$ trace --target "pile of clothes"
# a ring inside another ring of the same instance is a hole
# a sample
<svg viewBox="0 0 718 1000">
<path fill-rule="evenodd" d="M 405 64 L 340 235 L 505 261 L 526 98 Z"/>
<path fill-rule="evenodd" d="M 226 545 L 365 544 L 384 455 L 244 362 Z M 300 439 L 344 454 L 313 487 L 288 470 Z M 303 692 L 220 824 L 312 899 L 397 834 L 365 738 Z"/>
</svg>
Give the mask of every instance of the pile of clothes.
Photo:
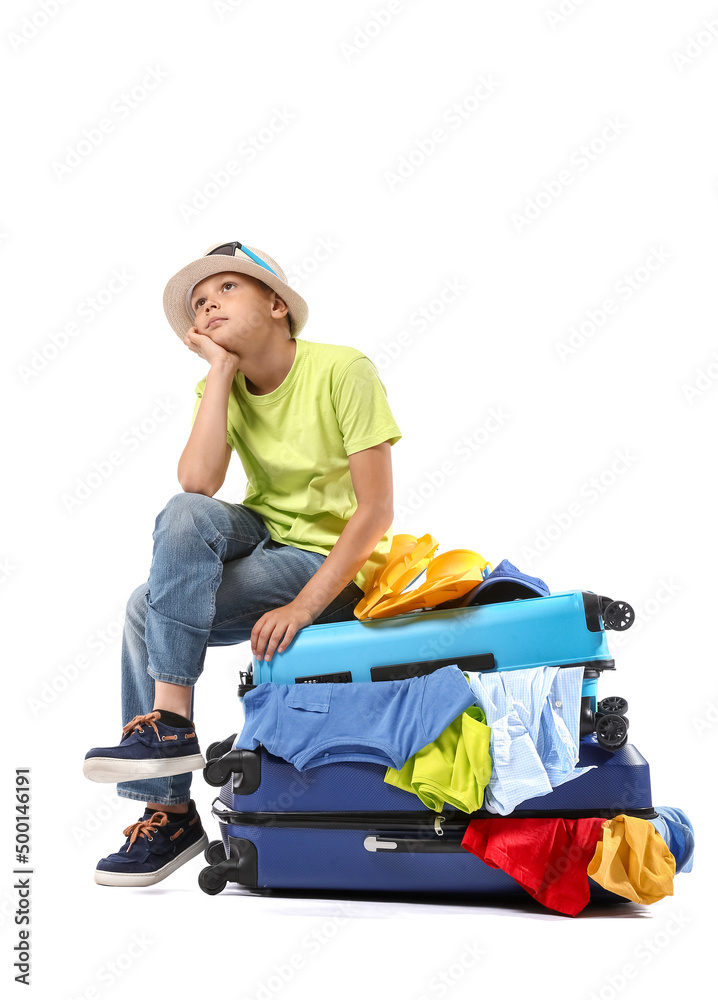
<svg viewBox="0 0 718 1000">
<path fill-rule="evenodd" d="M 422 676 L 371 683 L 260 683 L 244 696 L 245 723 L 234 747 L 252 751 L 261 745 L 300 771 L 346 761 L 383 764 L 385 782 L 414 795 L 424 806 L 439 813 L 447 806 L 470 816 L 460 845 L 487 865 L 504 871 L 541 903 L 562 914 L 577 915 L 590 900 L 589 878 L 613 893 L 639 903 L 651 903 L 672 894 L 675 872 L 692 869 L 693 829 L 682 810 L 660 807 L 652 820 L 624 814 L 611 817 L 511 816 L 523 803 L 544 795 L 593 769 L 578 765 L 584 666 L 550 666 L 474 673 L 449 664 Z M 455 606 L 549 595 L 548 586 L 504 560 L 494 569 L 474 551 L 456 550 L 431 562 L 437 541 L 430 537 L 395 536 L 393 554 L 356 609 L 357 618 L 384 617 L 455 601 Z M 427 581 L 415 591 L 401 592 L 426 568 Z"/>
<path fill-rule="evenodd" d="M 385 781 L 417 796 L 428 807 L 438 812 L 447 804 L 470 815 L 482 809 L 496 816 L 470 819 L 461 845 L 490 866 L 503 869 L 546 907 L 574 916 L 589 902 L 589 876 L 607 889 L 636 902 L 651 903 L 670 894 L 677 864 L 668 844 L 673 845 L 682 861 L 680 870 L 691 870 L 694 834 L 682 811 L 661 809 L 654 821 L 621 814 L 613 818 L 510 818 L 510 814 L 521 804 L 585 773 L 589 768 L 577 767 L 582 667 L 506 671 L 499 673 L 470 673 L 450 665 L 424 676 L 378 683 L 340 684 L 260 684 L 244 697 L 245 723 L 234 746 L 251 751 L 262 744 L 269 753 L 289 761 L 300 771 L 342 761 L 366 761 L 386 765 Z"/>
</svg>

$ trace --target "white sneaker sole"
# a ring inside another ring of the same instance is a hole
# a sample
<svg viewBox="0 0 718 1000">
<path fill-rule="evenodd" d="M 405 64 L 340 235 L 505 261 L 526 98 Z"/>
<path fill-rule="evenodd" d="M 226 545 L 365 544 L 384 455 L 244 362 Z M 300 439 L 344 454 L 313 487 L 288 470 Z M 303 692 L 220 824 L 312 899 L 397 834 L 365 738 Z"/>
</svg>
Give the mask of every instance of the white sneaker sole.
<svg viewBox="0 0 718 1000">
<path fill-rule="evenodd" d="M 158 760 L 142 760 L 130 761 L 112 758 L 95 757 L 86 759 L 83 765 L 83 773 L 88 779 L 98 782 L 112 782 L 129 781 L 171 776 L 203 768 L 206 763 L 201 753 L 191 756 Z"/>
<path fill-rule="evenodd" d="M 97 884 L 115 886 L 145 886 L 157 883 L 165 878 L 182 865 L 197 855 L 204 852 L 209 842 L 205 832 L 202 838 L 194 844 L 187 848 L 164 867 L 154 872 L 125 874 L 121 873 L 104 871 L 95 869 L 94 880 Z"/>
</svg>

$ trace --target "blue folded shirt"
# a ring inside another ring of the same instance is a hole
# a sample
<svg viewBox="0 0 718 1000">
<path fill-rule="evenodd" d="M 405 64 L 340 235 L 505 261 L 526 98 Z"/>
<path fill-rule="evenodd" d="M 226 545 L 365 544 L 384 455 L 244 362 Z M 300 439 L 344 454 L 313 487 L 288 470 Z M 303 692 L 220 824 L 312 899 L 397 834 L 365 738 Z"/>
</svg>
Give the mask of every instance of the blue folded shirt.
<svg viewBox="0 0 718 1000">
<path fill-rule="evenodd" d="M 429 675 L 401 680 L 375 682 L 298 684 L 286 685 L 264 682 L 244 696 L 245 722 L 235 747 L 252 750 L 262 743 L 271 754 L 284 758 L 300 770 L 341 761 L 366 761 L 400 769 L 411 756 L 433 741 L 474 702 L 474 696 L 459 666 L 441 667 Z"/>
</svg>

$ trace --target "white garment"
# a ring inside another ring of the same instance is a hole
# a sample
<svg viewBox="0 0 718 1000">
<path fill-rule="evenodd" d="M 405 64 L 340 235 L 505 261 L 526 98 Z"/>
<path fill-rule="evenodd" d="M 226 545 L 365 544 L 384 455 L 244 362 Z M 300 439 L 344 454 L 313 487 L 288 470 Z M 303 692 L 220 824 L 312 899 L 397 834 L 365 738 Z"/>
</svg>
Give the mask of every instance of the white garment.
<svg viewBox="0 0 718 1000">
<path fill-rule="evenodd" d="M 486 810 L 507 816 L 523 801 L 550 793 L 553 788 L 588 771 L 591 767 L 577 767 L 583 666 L 575 667 L 546 667 L 490 672 L 464 672 L 477 702 L 485 713 L 487 723 L 491 728 L 492 775 L 483 795 Z"/>
</svg>

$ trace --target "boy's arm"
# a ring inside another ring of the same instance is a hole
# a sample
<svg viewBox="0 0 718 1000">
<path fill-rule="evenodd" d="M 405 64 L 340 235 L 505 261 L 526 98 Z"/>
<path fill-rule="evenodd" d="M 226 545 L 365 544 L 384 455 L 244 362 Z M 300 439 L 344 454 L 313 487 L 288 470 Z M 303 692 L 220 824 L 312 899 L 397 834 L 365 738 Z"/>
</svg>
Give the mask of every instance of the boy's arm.
<svg viewBox="0 0 718 1000">
<path fill-rule="evenodd" d="M 252 652 L 257 658 L 270 660 L 276 649 L 282 652 L 290 643 L 298 630 L 310 624 L 356 575 L 371 555 L 379 541 L 393 523 L 393 488 L 391 458 L 391 445 L 386 441 L 348 456 L 350 472 L 357 505 L 337 541 L 323 563 L 291 603 L 267 613 L 258 620 L 251 633 Z"/>
<path fill-rule="evenodd" d="M 213 496 L 221 487 L 225 478 L 231 455 L 231 447 L 227 441 L 227 415 L 229 398 L 233 380 L 237 370 L 238 357 L 213 344 L 206 336 L 189 331 L 185 341 L 188 346 L 210 363 L 206 384 L 188 441 L 179 460 L 177 476 L 183 491 Z"/>
</svg>

